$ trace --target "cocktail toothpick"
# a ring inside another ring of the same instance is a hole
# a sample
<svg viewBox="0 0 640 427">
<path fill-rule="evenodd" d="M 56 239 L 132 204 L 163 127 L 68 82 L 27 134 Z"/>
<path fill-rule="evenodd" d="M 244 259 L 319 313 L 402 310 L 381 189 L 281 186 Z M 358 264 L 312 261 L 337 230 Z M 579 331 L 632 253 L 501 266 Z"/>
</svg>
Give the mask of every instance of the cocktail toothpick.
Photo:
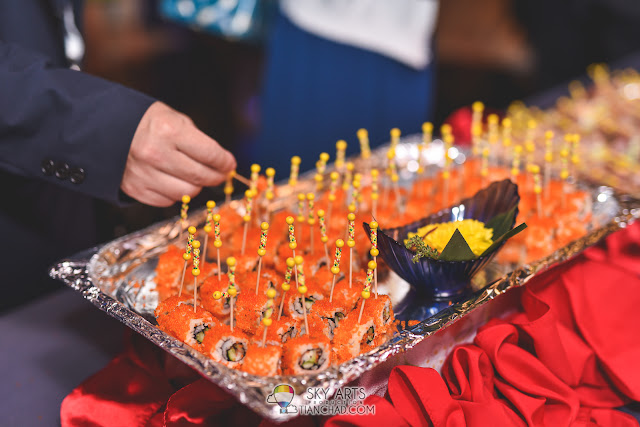
<svg viewBox="0 0 640 427">
<path fill-rule="evenodd" d="M 357 211 L 358 205 L 359 207 L 360 197 L 360 193 L 361 181 L 360 183 L 361 175 L 359 174 L 355 174 L 354 179 L 352 183 L 352 195 L 351 199 L 352 201 L 351 203 L 354 207 L 354 212 Z"/>
<path fill-rule="evenodd" d="M 399 128 L 392 128 L 390 131 L 390 144 L 391 148 L 395 150 L 397 148 L 401 134 L 401 132 Z"/>
<path fill-rule="evenodd" d="M 290 284 L 293 273 L 293 271 L 295 264 L 294 258 L 288 257 L 286 261 L 287 268 L 285 274 L 285 279 L 281 286 L 283 292 L 281 301 L 279 309 L 278 320 L 281 318 L 283 310 L 284 303 L 286 296 L 286 292 L 290 290 Z"/>
<path fill-rule="evenodd" d="M 353 162 L 347 162 L 346 165 L 346 170 L 344 178 L 342 184 L 342 189 L 346 192 L 348 192 L 351 186 L 353 177 L 353 172 L 355 168 L 355 166 Z M 348 200 L 347 196 L 344 200 Z"/>
<path fill-rule="evenodd" d="M 396 195 L 396 203 L 403 211 L 402 206 L 403 204 L 401 198 L 399 187 L 399 176 L 397 172 L 397 166 L 395 160 L 395 149 L 391 148 L 387 151 L 388 167 L 388 174 L 393 188 Z M 387 188 L 383 197 L 384 203 L 386 205 L 388 201 L 388 188 Z"/>
<path fill-rule="evenodd" d="M 542 189 L 540 173 L 540 169 L 537 164 L 533 164 L 530 169 L 533 175 L 534 185 L 534 191 L 536 200 L 537 212 L 538 218 L 542 218 L 543 214 L 542 207 L 542 202 L 541 197 Z"/>
<path fill-rule="evenodd" d="M 197 278 L 200 274 L 199 264 L 200 260 L 200 242 L 197 240 L 193 240 L 193 263 L 192 274 L 194 278 L 194 313 L 196 312 L 197 300 Z"/>
<path fill-rule="evenodd" d="M 549 130 L 545 132 L 545 153 L 544 158 L 545 162 L 544 181 L 544 197 L 548 200 L 550 196 L 551 182 L 551 175 L 553 163 L 553 141 L 554 135 L 553 131 Z"/>
<path fill-rule="evenodd" d="M 293 156 L 291 159 L 291 166 L 289 182 L 288 181 L 289 186 L 294 187 L 296 186 L 298 181 L 299 167 L 301 162 L 301 158 L 298 156 Z"/>
<path fill-rule="evenodd" d="M 228 270 L 227 274 L 229 282 L 228 288 L 228 292 L 223 292 L 217 291 L 213 292 L 213 298 L 217 300 L 224 297 L 228 297 L 230 306 L 230 328 L 233 333 L 234 327 L 234 300 L 237 294 L 237 291 L 235 279 L 236 259 L 233 256 L 226 259 Z"/>
<path fill-rule="evenodd" d="M 221 238 L 220 228 L 220 224 L 221 214 L 213 214 L 214 232 L 214 247 L 216 248 L 217 254 L 218 277 L 219 283 L 221 280 L 221 266 L 220 249 L 222 245 Z"/>
<path fill-rule="evenodd" d="M 345 163 L 347 144 L 345 140 L 340 140 L 336 142 L 336 156 L 335 165 L 336 169 L 341 173 L 344 169 Z"/>
<path fill-rule="evenodd" d="M 372 246 L 370 250 L 370 254 L 373 258 L 373 261 L 376 262 L 376 267 L 377 265 L 377 256 L 379 255 L 377 234 L 378 228 L 378 223 L 375 221 L 371 221 L 369 225 L 370 225 L 370 239 Z M 378 298 L 377 274 L 377 266 L 374 271 L 375 297 Z"/>
<path fill-rule="evenodd" d="M 309 329 L 307 315 L 306 302 L 306 298 L 305 294 L 307 293 L 306 281 L 304 271 L 303 260 L 302 256 L 299 255 L 294 258 L 296 266 L 298 277 L 299 285 L 297 289 L 301 296 L 301 303 L 303 310 L 303 314 L 305 326 L 305 330 L 308 336 L 309 334 Z"/>
<path fill-rule="evenodd" d="M 567 180 L 569 176 L 569 168 L 568 164 L 569 158 L 569 149 L 564 148 L 560 151 L 561 167 L 561 174 L 560 174 L 562 181 L 562 190 L 561 207 L 565 208 L 566 206 Z"/>
<path fill-rule="evenodd" d="M 527 122 L 527 129 L 525 142 L 524 147 L 526 154 L 526 167 L 528 174 L 526 174 L 527 180 L 527 186 L 529 186 L 531 181 L 532 173 L 531 167 L 534 163 L 535 145 L 534 139 L 535 137 L 535 131 L 537 127 L 537 122 L 533 119 L 529 119 Z"/>
<path fill-rule="evenodd" d="M 481 128 L 484 109 L 484 105 L 481 101 L 477 101 L 472 104 L 472 114 L 471 129 L 472 136 L 474 132 L 474 128 L 479 127 Z M 477 155 L 480 153 L 478 146 L 477 150 L 472 154 Z"/>
<path fill-rule="evenodd" d="M 180 215 L 181 219 L 181 230 L 184 230 L 185 226 L 186 226 L 188 214 L 189 204 L 191 200 L 190 196 L 186 195 L 183 195 L 181 200 L 182 202 Z"/>
<path fill-rule="evenodd" d="M 269 288 L 266 293 L 268 300 L 267 299 L 266 310 L 264 316 L 262 320 L 262 324 L 264 325 L 264 329 L 262 341 L 262 347 L 264 347 L 266 343 L 267 328 L 273 323 L 271 318 L 274 305 L 274 299 L 276 295 L 276 290 L 273 288 Z"/>
<path fill-rule="evenodd" d="M 311 254 L 314 254 L 315 249 L 314 244 L 314 234 L 315 216 L 314 203 L 315 197 L 314 193 L 309 192 L 306 197 L 308 204 L 308 218 L 307 220 L 309 227 L 310 238 Z"/>
<path fill-rule="evenodd" d="M 327 245 L 328 240 L 326 224 L 325 219 L 325 212 L 322 208 L 317 211 L 320 232 L 321 240 L 323 244 L 326 258 L 328 263 L 330 262 Z"/>
<path fill-rule="evenodd" d="M 372 212 L 373 217 L 377 217 L 377 205 L 379 197 L 379 185 L 378 181 L 379 177 L 379 171 L 376 169 L 371 169 L 371 179 L 372 177 L 371 187 Z"/>
<path fill-rule="evenodd" d="M 183 287 L 186 270 L 188 262 L 192 257 L 192 252 L 193 242 L 195 238 L 195 235 L 197 231 L 194 226 L 189 226 L 187 232 L 188 230 L 188 239 L 186 249 L 183 255 L 184 262 L 183 269 L 180 282 L 179 297 L 181 294 Z"/>
<path fill-rule="evenodd" d="M 495 166 L 496 163 L 496 156 L 498 147 L 497 146 L 499 138 L 499 118 L 497 114 L 491 114 L 487 117 L 488 129 L 488 138 L 487 138 L 490 149 L 490 163 Z"/>
<path fill-rule="evenodd" d="M 417 172 L 420 178 L 424 177 L 425 167 L 424 156 L 424 152 L 433 139 L 433 124 L 430 122 L 425 122 L 422 126 L 422 142 L 418 146 L 418 167 Z M 424 198 L 426 197 L 425 189 L 425 185 L 420 185 L 420 196 Z"/>
<path fill-rule="evenodd" d="M 298 208 L 297 221 L 299 225 L 298 232 L 298 238 L 302 239 L 304 227 L 303 226 L 305 222 L 305 206 L 306 196 L 304 193 L 300 193 L 297 195 L 298 201 Z"/>
<path fill-rule="evenodd" d="M 489 173 L 489 158 L 490 152 L 489 148 L 488 148 L 485 143 L 485 147 L 482 150 L 482 155 L 481 168 L 480 173 L 482 181 L 482 187 L 486 187 Z"/>
<path fill-rule="evenodd" d="M 579 152 L 580 134 L 573 134 L 571 140 L 571 170 L 570 172 L 571 176 L 575 176 L 576 174 L 577 167 L 579 163 Z"/>
<path fill-rule="evenodd" d="M 206 262 L 206 256 L 208 244 L 208 237 L 212 230 L 213 209 L 214 209 L 216 205 L 214 201 L 210 200 L 206 202 L 207 211 L 206 222 L 204 228 L 203 228 L 205 233 L 202 260 L 203 269 Z"/>
<path fill-rule="evenodd" d="M 328 161 L 330 157 L 328 153 L 324 152 L 320 154 L 319 159 L 316 163 L 316 173 L 314 178 L 316 182 L 316 190 L 319 194 L 323 190 L 324 174 L 326 170 L 326 166 Z"/>
<path fill-rule="evenodd" d="M 327 221 L 330 221 L 333 207 L 334 203 L 336 199 L 336 193 L 338 186 L 338 180 L 340 175 L 337 171 L 333 171 L 330 175 L 330 191 L 328 196 L 329 204 L 328 212 L 327 217 Z"/>
<path fill-rule="evenodd" d="M 367 129 L 362 128 L 357 131 L 357 135 L 360 144 L 361 158 L 366 161 L 370 158 L 371 154 L 369 139 Z"/>
<path fill-rule="evenodd" d="M 505 156 L 509 153 L 512 143 L 512 122 L 509 117 L 505 117 L 502 121 L 502 151 Z"/>
<path fill-rule="evenodd" d="M 344 241 L 341 239 L 336 239 L 336 247 L 333 265 L 331 268 L 331 272 L 333 275 L 332 283 L 330 293 L 330 302 L 332 302 L 332 297 L 337 277 L 340 272 L 340 264 L 342 252 L 342 249 L 344 245 Z"/>
<path fill-rule="evenodd" d="M 267 221 L 269 222 L 271 221 L 272 207 L 271 209 L 272 202 L 275 197 L 275 185 L 274 183 L 275 169 L 270 167 L 266 169 L 265 173 L 267 177 L 267 186 L 265 194 L 265 197 L 267 201 Z"/>
<path fill-rule="evenodd" d="M 227 176 L 227 177 L 224 188 L 225 199 L 225 203 L 229 203 L 234 190 L 233 183 L 233 178 L 236 172 L 235 171 L 231 171 Z"/>
<path fill-rule="evenodd" d="M 286 217 L 286 222 L 288 225 L 289 242 L 288 246 L 292 251 L 292 253 L 295 260 L 295 250 L 297 247 L 294 224 L 294 218 L 291 216 Z M 296 282 L 296 287 L 298 287 L 298 274 L 297 269 L 294 265 L 295 278 Z"/>
<path fill-rule="evenodd" d="M 258 187 L 259 172 L 261 171 L 261 168 L 259 164 L 252 164 L 250 168 L 251 173 L 250 178 L 250 183 L 249 188 L 253 191 L 257 193 Z"/>
<path fill-rule="evenodd" d="M 451 175 L 451 167 L 452 159 L 450 155 L 451 149 L 453 146 L 453 136 L 451 132 L 451 125 L 446 124 L 441 127 L 441 129 L 444 145 L 444 167 L 442 173 L 443 190 L 442 199 L 442 207 L 443 209 L 447 207 L 449 203 L 449 199 Z"/>
<path fill-rule="evenodd" d="M 355 214 L 351 212 L 348 215 L 348 237 L 347 244 L 349 248 L 349 253 L 350 257 L 349 262 L 349 287 L 353 286 L 352 285 L 353 261 L 353 248 L 355 245 Z"/>
<path fill-rule="evenodd" d="M 249 224 L 251 220 L 252 206 L 252 202 L 254 195 L 253 191 L 250 189 L 245 190 L 245 214 L 243 215 L 244 227 L 242 244 L 241 249 L 241 255 L 245 254 L 246 241 Z"/>
<path fill-rule="evenodd" d="M 262 222 L 260 228 L 261 226 L 261 234 L 259 246 L 257 251 L 259 258 L 258 268 L 257 272 L 256 295 L 258 294 L 261 274 L 261 269 L 263 257 L 266 253 L 267 236 L 269 227 L 269 224 L 266 222 Z"/>
<path fill-rule="evenodd" d="M 522 150 L 522 145 L 516 145 L 513 150 L 513 157 L 511 171 L 511 181 L 517 185 L 518 178 L 520 171 L 521 156 Z"/>
<path fill-rule="evenodd" d="M 375 269 L 378 267 L 375 261 L 371 260 L 368 264 L 367 275 L 366 274 L 365 285 L 363 291 L 361 292 L 361 296 L 363 300 L 361 306 L 358 319 L 358 325 L 361 321 L 361 318 L 363 313 L 366 300 L 370 298 L 371 293 L 370 291 Z"/>
</svg>

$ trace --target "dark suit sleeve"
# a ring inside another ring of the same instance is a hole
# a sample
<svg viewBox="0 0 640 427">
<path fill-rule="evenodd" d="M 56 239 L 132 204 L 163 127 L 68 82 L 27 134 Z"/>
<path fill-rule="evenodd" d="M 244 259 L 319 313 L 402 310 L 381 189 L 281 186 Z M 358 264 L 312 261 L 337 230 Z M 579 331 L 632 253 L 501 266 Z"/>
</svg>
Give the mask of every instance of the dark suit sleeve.
<svg viewBox="0 0 640 427">
<path fill-rule="evenodd" d="M 50 66 L 46 57 L 12 44 L 0 42 L 0 169 L 18 175 L 30 178 L 40 178 L 97 198 L 117 202 L 122 177 L 131 141 L 140 120 L 146 110 L 155 100 L 138 92 L 78 71 Z"/>
</svg>

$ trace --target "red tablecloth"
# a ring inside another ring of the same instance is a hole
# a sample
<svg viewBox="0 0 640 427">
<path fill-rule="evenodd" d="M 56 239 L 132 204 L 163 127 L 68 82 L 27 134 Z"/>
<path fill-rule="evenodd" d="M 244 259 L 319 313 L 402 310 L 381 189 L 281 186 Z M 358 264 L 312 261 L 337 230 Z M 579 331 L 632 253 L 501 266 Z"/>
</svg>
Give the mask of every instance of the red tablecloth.
<svg viewBox="0 0 640 427">
<path fill-rule="evenodd" d="M 339 426 L 356 425 L 434 425 L 438 426 L 485 425 L 604 425 L 637 426 L 637 420 L 614 409 L 631 401 L 640 401 L 640 278 L 640 222 L 609 237 L 605 243 L 538 277 L 516 292 L 521 292 L 521 310 L 508 319 L 491 321 L 480 329 L 473 343 L 454 348 L 443 367 L 441 376 L 433 369 L 408 366 L 397 367 L 390 373 L 387 397 L 370 396 L 365 402 L 376 406 L 375 416 L 339 416 L 326 420 L 298 417 L 286 424 Z M 62 426 L 159 425 L 179 426 L 198 425 L 269 425 L 218 387 L 203 379 L 138 336 L 131 333 L 127 350 L 101 371 L 84 382 L 65 399 L 61 408 Z"/>
</svg>

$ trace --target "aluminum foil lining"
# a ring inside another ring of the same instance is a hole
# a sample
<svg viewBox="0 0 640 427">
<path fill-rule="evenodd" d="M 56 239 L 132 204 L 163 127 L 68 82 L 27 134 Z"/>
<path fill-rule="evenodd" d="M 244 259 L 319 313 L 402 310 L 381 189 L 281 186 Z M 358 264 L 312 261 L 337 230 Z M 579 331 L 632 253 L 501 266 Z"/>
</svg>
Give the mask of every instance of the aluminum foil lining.
<svg viewBox="0 0 640 427">
<path fill-rule="evenodd" d="M 261 377 L 230 369 L 219 364 L 157 328 L 153 314 L 158 301 L 154 278 L 158 257 L 177 237 L 181 230 L 177 219 L 159 223 L 59 262 L 49 270 L 51 277 L 61 280 L 99 308 L 125 324 L 236 397 L 241 402 L 260 415 L 278 422 L 290 420 L 291 415 L 281 415 L 278 406 L 265 401 L 276 385 L 285 383 L 294 387 L 296 394 L 291 404 L 314 406 L 322 403 L 305 400 L 306 388 L 311 387 L 329 388 L 333 394 L 340 387 L 353 384 L 366 385 L 368 393 L 381 393 L 374 377 L 384 375 L 395 365 L 407 363 L 440 368 L 449 348 L 473 339 L 476 331 L 489 317 L 503 314 L 511 309 L 506 298 L 487 304 L 511 289 L 524 284 L 538 273 L 571 258 L 613 232 L 622 228 L 640 216 L 640 200 L 619 193 L 608 187 L 589 184 L 583 187 L 591 194 L 592 216 L 588 234 L 538 261 L 520 266 L 504 265 L 494 262 L 475 278 L 477 291 L 466 300 L 453 305 L 413 327 L 401 331 L 385 344 L 370 352 L 316 374 L 296 376 Z M 417 167 L 417 144 L 421 142 L 421 135 L 404 137 L 396 151 L 402 185 L 410 185 Z M 407 284 L 392 273 L 385 282 L 380 284 L 380 290 L 390 296 L 393 302 L 399 301 L 407 291 Z M 424 164 L 437 166 L 443 163 L 444 149 L 441 141 L 433 141 L 423 153 Z M 387 146 L 374 151 L 368 165 L 384 166 Z M 302 176 L 297 191 L 311 191 L 314 185 L 313 171 Z M 202 209 L 190 212 L 190 221 L 204 225 L 206 211 Z M 275 201 L 277 208 L 292 204 L 293 191 Z M 466 152 L 456 149 L 454 163 L 464 163 Z M 363 159 L 355 159 L 356 168 L 362 167 Z M 454 329 L 448 327 L 464 318 Z M 333 170 L 329 166 L 325 177 Z M 231 201 L 241 209 L 241 203 Z"/>
</svg>

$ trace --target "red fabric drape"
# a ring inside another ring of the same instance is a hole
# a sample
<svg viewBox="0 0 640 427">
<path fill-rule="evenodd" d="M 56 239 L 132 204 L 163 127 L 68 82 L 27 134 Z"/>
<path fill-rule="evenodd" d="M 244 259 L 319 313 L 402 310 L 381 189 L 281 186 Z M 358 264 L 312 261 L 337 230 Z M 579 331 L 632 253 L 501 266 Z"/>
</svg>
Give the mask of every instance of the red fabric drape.
<svg viewBox="0 0 640 427">
<path fill-rule="evenodd" d="M 495 319 L 480 328 L 474 342 L 454 349 L 443 366 L 441 377 L 434 369 L 405 366 L 396 367 L 390 374 L 386 399 L 372 395 L 364 402 L 376 406 L 375 416 L 337 416 L 326 421 L 326 426 L 413 425 L 456 426 L 517 425 L 589 426 L 593 425 L 638 426 L 634 418 L 614 409 L 631 401 L 640 401 L 640 333 L 640 223 L 627 229 L 610 236 L 603 245 L 591 249 L 577 258 L 543 274 L 521 289 L 521 310 L 507 319 Z M 128 349 L 97 374 L 85 381 L 64 400 L 61 410 L 62 426 L 155 425 L 182 426 L 205 425 L 245 425 L 268 424 L 225 392 L 204 379 L 194 379 L 193 373 L 135 334 L 131 334 Z M 321 420 L 298 416 L 287 424 L 316 425 Z"/>
</svg>

